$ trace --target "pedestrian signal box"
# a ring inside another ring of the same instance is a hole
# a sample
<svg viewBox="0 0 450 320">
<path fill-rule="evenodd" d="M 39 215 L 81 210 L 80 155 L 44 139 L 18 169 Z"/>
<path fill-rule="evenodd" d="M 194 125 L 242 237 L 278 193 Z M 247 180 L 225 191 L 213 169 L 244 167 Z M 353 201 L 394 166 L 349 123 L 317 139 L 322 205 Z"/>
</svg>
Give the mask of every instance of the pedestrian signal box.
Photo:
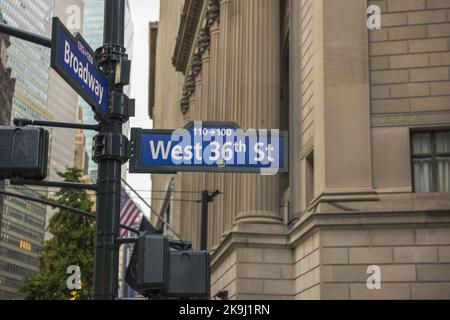
<svg viewBox="0 0 450 320">
<path fill-rule="evenodd" d="M 0 179 L 22 178 L 23 179 L 43 180 L 47 178 L 48 168 L 49 133 L 42 128 L 12 127 L 0 127 Z"/>
<path fill-rule="evenodd" d="M 161 291 L 165 289 L 168 276 L 169 265 L 168 264 L 170 247 L 169 246 L 168 239 L 162 235 L 158 234 L 152 235 L 141 236 L 138 241 L 137 248 L 138 252 L 137 257 L 138 264 L 137 265 L 137 281 L 139 288 L 142 292 L 145 295 Z"/>
<path fill-rule="evenodd" d="M 210 279 L 211 275 L 210 266 L 210 257 L 208 252 L 204 251 L 197 251 L 178 249 L 173 249 L 169 244 L 170 241 L 162 234 L 145 234 L 140 236 L 137 244 L 136 267 L 138 291 L 145 296 L 149 297 L 158 293 L 161 297 L 176 298 L 206 299 L 210 297 Z"/>
<path fill-rule="evenodd" d="M 169 277 L 168 286 L 166 290 L 166 297 L 187 298 L 199 298 L 208 299 L 210 296 L 210 260 L 209 253 L 205 251 L 196 252 L 192 251 L 172 251 L 170 254 L 169 269 Z"/>
</svg>

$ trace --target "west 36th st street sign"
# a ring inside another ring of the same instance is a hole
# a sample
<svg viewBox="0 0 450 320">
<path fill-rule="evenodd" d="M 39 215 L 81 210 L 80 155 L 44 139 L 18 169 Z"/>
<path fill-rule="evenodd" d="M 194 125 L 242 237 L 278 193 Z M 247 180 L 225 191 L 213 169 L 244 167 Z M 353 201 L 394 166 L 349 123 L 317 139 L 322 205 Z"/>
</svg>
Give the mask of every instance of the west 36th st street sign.
<svg viewBox="0 0 450 320">
<path fill-rule="evenodd" d="M 170 130 L 152 130 L 132 129 L 131 138 L 131 150 L 130 173 L 163 173 L 188 172 L 227 172 L 260 173 L 266 175 L 271 175 L 288 172 L 288 133 L 277 130 L 249 130 L 245 131 L 233 123 L 207 122 L 191 122 L 184 129 Z"/>
</svg>

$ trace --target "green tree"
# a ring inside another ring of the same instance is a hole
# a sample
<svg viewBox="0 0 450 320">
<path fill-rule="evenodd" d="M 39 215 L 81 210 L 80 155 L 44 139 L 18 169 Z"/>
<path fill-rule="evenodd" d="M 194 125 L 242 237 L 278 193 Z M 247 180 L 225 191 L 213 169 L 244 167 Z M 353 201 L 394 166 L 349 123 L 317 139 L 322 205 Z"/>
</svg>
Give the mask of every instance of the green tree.
<svg viewBox="0 0 450 320">
<path fill-rule="evenodd" d="M 82 289 L 76 292 L 77 299 L 85 300 L 91 298 L 93 279 L 94 241 L 95 221 L 87 217 L 83 217 L 72 213 L 60 210 L 51 219 L 47 230 L 53 235 L 52 239 L 45 242 L 39 256 L 39 262 L 40 266 L 39 273 L 27 276 L 21 289 L 26 300 L 67 300 L 75 296 L 75 291 L 67 288 L 67 280 L 71 274 L 67 274 L 68 266 L 79 266 L 81 274 Z M 90 212 L 93 204 L 85 190 L 61 189 L 52 200 L 62 205 Z M 67 182 L 80 182 L 81 176 L 81 171 L 75 168 L 67 168 L 65 172 L 58 174 Z"/>
</svg>

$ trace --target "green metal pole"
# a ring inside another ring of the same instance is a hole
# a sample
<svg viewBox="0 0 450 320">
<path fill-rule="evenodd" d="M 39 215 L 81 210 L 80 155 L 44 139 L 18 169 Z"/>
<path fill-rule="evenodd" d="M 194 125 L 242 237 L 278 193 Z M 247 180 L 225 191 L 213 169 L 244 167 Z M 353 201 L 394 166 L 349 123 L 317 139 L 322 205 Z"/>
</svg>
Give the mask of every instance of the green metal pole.
<svg viewBox="0 0 450 320">
<path fill-rule="evenodd" d="M 119 253 L 116 241 L 119 235 L 120 214 L 121 178 L 121 167 L 124 160 L 117 156 L 117 152 L 111 151 L 121 146 L 123 118 L 109 115 L 106 121 L 101 120 L 100 125 L 99 139 L 96 140 L 96 149 L 102 149 L 102 144 L 108 146 L 99 152 L 100 156 L 95 156 L 98 163 L 98 183 L 96 238 L 96 248 L 94 268 L 94 300 L 113 300 L 117 298 L 118 292 L 118 273 Z M 105 0 L 104 43 L 97 61 L 108 78 L 110 85 L 110 92 L 123 96 L 123 87 L 115 82 L 116 66 L 125 55 L 124 40 L 125 16 L 125 0 Z"/>
</svg>

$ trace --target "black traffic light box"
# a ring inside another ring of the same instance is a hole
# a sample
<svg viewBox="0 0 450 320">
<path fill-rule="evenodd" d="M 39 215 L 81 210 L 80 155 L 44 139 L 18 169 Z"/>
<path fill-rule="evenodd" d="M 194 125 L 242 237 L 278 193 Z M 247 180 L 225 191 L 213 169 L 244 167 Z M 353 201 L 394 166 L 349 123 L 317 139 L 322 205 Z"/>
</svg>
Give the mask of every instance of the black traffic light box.
<svg viewBox="0 0 450 320">
<path fill-rule="evenodd" d="M 172 251 L 170 254 L 168 287 L 166 289 L 166 297 L 189 298 L 210 298 L 210 264 L 209 253 L 204 251 L 197 252 L 193 251 Z"/>
<path fill-rule="evenodd" d="M 205 251 L 179 250 L 171 250 L 169 241 L 163 234 L 147 234 L 140 236 L 137 245 L 136 267 L 137 283 L 140 292 L 145 296 L 149 296 L 153 294 L 159 294 L 163 297 L 174 298 L 210 298 L 210 260 L 209 253 Z"/>
<path fill-rule="evenodd" d="M 0 127 L 0 179 L 20 178 L 27 179 L 44 180 L 48 174 L 48 161 L 49 139 L 49 133 L 42 128 L 14 127 Z"/>
<path fill-rule="evenodd" d="M 169 271 L 167 263 L 169 259 L 169 250 L 170 250 L 167 238 L 160 234 L 149 234 L 139 237 L 136 249 L 137 249 L 137 263 L 136 270 L 137 284 L 141 292 L 145 295 L 162 291 L 166 286 Z"/>
</svg>

